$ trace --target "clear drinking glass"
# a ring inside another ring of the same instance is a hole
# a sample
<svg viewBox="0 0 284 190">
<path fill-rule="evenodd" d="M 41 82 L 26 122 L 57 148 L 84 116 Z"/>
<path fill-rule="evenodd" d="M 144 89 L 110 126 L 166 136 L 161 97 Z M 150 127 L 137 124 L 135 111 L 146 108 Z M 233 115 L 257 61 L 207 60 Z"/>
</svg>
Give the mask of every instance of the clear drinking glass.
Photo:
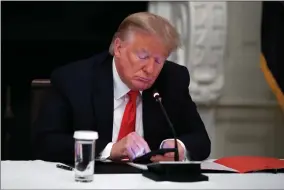
<svg viewBox="0 0 284 190">
<path fill-rule="evenodd" d="M 98 133 L 94 131 L 75 131 L 74 135 L 75 143 L 75 181 L 82 182 L 92 182 L 94 173 L 95 161 L 94 157 L 95 155 L 95 147 L 96 141 L 98 138 Z"/>
</svg>

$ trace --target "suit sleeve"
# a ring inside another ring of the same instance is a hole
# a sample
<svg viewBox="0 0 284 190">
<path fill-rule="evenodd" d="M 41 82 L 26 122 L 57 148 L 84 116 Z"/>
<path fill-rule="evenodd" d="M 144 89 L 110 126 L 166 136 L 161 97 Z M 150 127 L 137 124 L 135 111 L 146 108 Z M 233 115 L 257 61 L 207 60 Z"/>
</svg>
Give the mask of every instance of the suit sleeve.
<svg viewBox="0 0 284 190">
<path fill-rule="evenodd" d="M 188 90 L 190 80 L 188 70 L 185 68 L 183 68 L 181 74 L 181 80 L 179 84 L 181 89 L 181 93 L 179 95 L 181 106 L 180 114 L 181 116 L 178 125 L 180 126 L 178 129 L 178 134 L 180 134 L 178 138 L 183 142 L 186 147 L 188 153 L 187 157 L 193 160 L 198 161 L 206 159 L 210 155 L 211 149 L 211 142 L 210 140 L 204 124 L 197 110 L 197 108 L 191 97 L 189 93 L 189 88 Z"/>
<path fill-rule="evenodd" d="M 70 109 L 66 99 L 53 87 L 51 91 L 47 96 L 42 106 L 33 128 L 33 133 L 32 137 L 34 153 L 35 158 L 38 159 L 48 161 L 60 162 L 68 164 L 74 164 L 74 147 L 73 130 L 69 119 L 73 116 L 70 113 Z"/>
</svg>

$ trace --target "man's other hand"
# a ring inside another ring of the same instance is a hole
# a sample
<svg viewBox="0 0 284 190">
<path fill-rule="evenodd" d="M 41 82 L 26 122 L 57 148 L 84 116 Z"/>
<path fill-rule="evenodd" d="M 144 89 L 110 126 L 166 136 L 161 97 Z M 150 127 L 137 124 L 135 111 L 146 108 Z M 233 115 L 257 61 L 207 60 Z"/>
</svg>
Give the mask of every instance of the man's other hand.
<svg viewBox="0 0 284 190">
<path fill-rule="evenodd" d="M 131 160 L 135 159 L 136 157 L 141 156 L 151 151 L 146 141 L 140 136 L 135 132 L 132 132 L 113 145 L 112 148 L 110 156 L 110 159 L 117 160 L 123 159 L 123 158 L 127 157 Z"/>
<path fill-rule="evenodd" d="M 174 152 L 171 152 L 167 153 L 163 155 L 158 155 L 151 157 L 151 161 L 153 162 L 166 161 L 174 161 Z M 181 161 L 185 160 L 185 149 L 179 141 L 177 143 L 178 147 L 179 159 L 179 161 Z M 166 140 L 163 144 L 162 148 L 172 148 L 176 147 L 174 145 L 174 140 Z"/>
</svg>

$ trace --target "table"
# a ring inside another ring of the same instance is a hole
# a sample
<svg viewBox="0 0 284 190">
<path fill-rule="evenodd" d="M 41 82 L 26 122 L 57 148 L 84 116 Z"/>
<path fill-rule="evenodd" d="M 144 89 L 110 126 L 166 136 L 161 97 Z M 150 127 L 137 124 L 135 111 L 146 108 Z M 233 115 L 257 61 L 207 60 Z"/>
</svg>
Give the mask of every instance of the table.
<svg viewBox="0 0 284 190">
<path fill-rule="evenodd" d="M 203 182 L 185 183 L 163 182 L 156 182 L 149 179 L 145 178 L 140 174 L 105 174 L 95 175 L 93 183 L 82 183 L 74 181 L 74 173 L 71 171 L 67 171 L 56 168 L 56 163 L 46 162 L 39 160 L 33 161 L 1 161 L 1 189 L 81 189 L 284 189 L 284 174 L 270 174 L 266 173 L 246 174 L 205 174 L 209 176 L 209 181 Z"/>
</svg>

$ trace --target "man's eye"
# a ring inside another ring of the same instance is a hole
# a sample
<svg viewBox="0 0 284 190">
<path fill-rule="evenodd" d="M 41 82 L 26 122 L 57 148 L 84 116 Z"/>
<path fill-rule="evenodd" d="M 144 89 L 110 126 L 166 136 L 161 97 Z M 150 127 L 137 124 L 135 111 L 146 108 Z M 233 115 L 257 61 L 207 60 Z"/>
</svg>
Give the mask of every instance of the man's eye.
<svg viewBox="0 0 284 190">
<path fill-rule="evenodd" d="M 155 59 L 155 62 L 159 64 L 161 64 L 163 61 L 160 59 Z"/>
<path fill-rule="evenodd" d="M 146 59 L 150 56 L 146 55 L 138 54 L 138 58 L 142 59 Z"/>
<path fill-rule="evenodd" d="M 155 60 L 156 63 L 160 64 L 161 62 L 159 60 Z"/>
</svg>

